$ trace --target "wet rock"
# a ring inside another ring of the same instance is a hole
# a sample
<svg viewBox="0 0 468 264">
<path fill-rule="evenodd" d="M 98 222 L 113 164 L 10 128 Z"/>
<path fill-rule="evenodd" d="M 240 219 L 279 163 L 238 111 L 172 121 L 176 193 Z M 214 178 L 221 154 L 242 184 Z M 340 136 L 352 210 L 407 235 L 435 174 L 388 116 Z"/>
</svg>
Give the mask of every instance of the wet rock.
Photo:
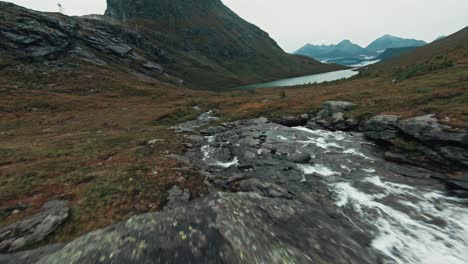
<svg viewBox="0 0 468 264">
<path fill-rule="evenodd" d="M 298 151 L 297 152 L 290 154 L 288 157 L 289 160 L 295 163 L 308 163 L 311 159 L 310 154 L 306 152 L 302 152 Z"/>
<path fill-rule="evenodd" d="M 27 219 L 19 221 L 0 229 L 0 252 L 14 252 L 23 248 L 26 246 L 30 246 L 42 241 L 62 224 L 69 216 L 69 209 L 66 201 L 58 200 L 54 200 L 46 203 L 42 208 L 41 212 Z"/>
<path fill-rule="evenodd" d="M 308 115 L 294 116 L 286 115 L 288 116 L 283 116 L 273 120 L 274 123 L 276 123 L 289 127 L 301 126 L 305 126 L 307 123 L 308 119 Z"/>
<path fill-rule="evenodd" d="M 73 241 L 57 252 L 41 258 L 38 264 L 75 263 L 202 263 L 333 263 L 339 264 L 350 263 L 376 263 L 377 258 L 370 249 L 355 240 L 360 237 L 354 232 L 362 232 L 344 219 L 330 226 L 330 218 L 323 210 L 319 210 L 316 203 L 303 203 L 289 199 L 273 199 L 261 196 L 255 193 L 218 193 L 183 207 L 158 213 L 152 213 L 134 217 L 125 222 L 86 235 Z"/>
<path fill-rule="evenodd" d="M 421 141 L 426 142 L 434 142 L 444 143 L 455 144 L 459 146 L 468 146 L 468 133 L 464 132 L 451 132 L 451 127 L 440 124 L 434 115 L 427 115 L 425 116 L 415 117 L 400 122 L 398 126 L 403 132 Z"/>
<path fill-rule="evenodd" d="M 24 251 L 16 253 L 4 254 L 0 254 L 0 264 L 28 264 L 35 263 L 42 258 L 55 252 L 63 248 L 64 244 L 54 244 L 41 247 L 36 249 Z"/>
<path fill-rule="evenodd" d="M 443 146 L 438 148 L 439 153 L 445 158 L 452 161 L 456 162 L 465 166 L 468 166 L 468 148 L 464 148 L 452 146 Z"/>
<path fill-rule="evenodd" d="M 190 199 L 191 195 L 190 191 L 187 189 L 183 189 L 183 190 L 179 187 L 175 185 L 168 192 L 168 203 L 166 207 L 166 209 L 173 209 L 181 206 L 186 204 Z"/>
<path fill-rule="evenodd" d="M 397 138 L 399 131 L 398 126 L 398 122 L 400 119 L 400 117 L 395 115 L 379 115 L 370 119 L 364 124 L 362 128 L 366 137 L 375 140 L 387 142 L 391 141 Z"/>
<path fill-rule="evenodd" d="M 273 198 L 283 198 L 290 199 L 294 196 L 285 189 L 281 187 L 276 184 L 252 178 L 250 179 L 244 180 L 240 182 L 239 190 L 242 192 L 254 192 L 258 193 L 263 196 Z"/>
<path fill-rule="evenodd" d="M 446 185 L 449 190 L 459 190 L 468 191 L 468 182 L 455 180 L 449 180 L 451 181 L 447 181 Z"/>
<path fill-rule="evenodd" d="M 468 133 L 462 131 L 458 131 L 446 125 L 441 125 L 433 115 L 429 115 L 411 118 L 404 120 L 397 116 L 391 115 L 380 115 L 370 119 L 361 127 L 366 137 L 379 143 L 384 143 L 393 147 L 399 154 L 387 152 L 384 156 L 390 160 L 434 168 L 440 166 L 447 170 L 461 170 L 468 165 L 468 147 L 466 143 L 468 139 Z"/>
<path fill-rule="evenodd" d="M 215 127 L 210 127 L 201 131 L 200 133 L 205 136 L 210 136 L 216 134 L 223 133 L 221 132 L 226 132 L 229 128 L 221 126 L 213 126 Z"/>
<path fill-rule="evenodd" d="M 339 101 L 328 101 L 323 103 L 320 110 L 315 117 L 307 122 L 306 127 L 313 129 L 323 128 L 333 130 L 348 131 L 356 129 L 358 126 L 358 122 L 353 119 L 345 117 L 345 112 L 353 109 L 357 106 L 354 104 L 349 102 Z"/>
<path fill-rule="evenodd" d="M 448 194 L 461 198 L 468 198 L 468 191 L 464 190 L 449 190 Z"/>
</svg>

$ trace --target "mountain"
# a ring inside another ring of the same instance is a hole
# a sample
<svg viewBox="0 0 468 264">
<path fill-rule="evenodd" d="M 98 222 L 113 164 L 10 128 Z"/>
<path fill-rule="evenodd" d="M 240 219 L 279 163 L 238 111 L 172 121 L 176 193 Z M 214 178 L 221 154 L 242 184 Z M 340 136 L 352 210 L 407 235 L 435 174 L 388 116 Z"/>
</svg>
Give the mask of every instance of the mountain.
<svg viewBox="0 0 468 264">
<path fill-rule="evenodd" d="M 411 51 L 374 65 L 368 68 L 365 72 L 371 72 L 374 74 L 385 76 L 391 76 L 396 79 L 407 78 L 431 73 L 435 71 L 454 68 L 459 69 L 462 77 L 464 66 L 467 62 L 468 38 L 468 27 L 465 28 L 453 34 L 442 39 L 417 48 Z M 459 83 L 459 80 L 454 81 Z"/>
<path fill-rule="evenodd" d="M 356 67 L 365 66 L 374 63 L 379 60 L 388 58 L 410 49 L 409 47 L 417 47 L 425 45 L 427 42 L 411 39 L 405 39 L 388 35 L 384 35 L 384 36 L 374 41 L 367 47 L 363 48 L 358 45 L 353 43 L 349 40 L 345 40 L 336 45 L 316 45 L 308 44 L 296 51 L 295 54 L 303 55 L 309 57 L 329 63 L 334 63 Z M 378 57 L 379 53 L 383 52 L 388 49 L 394 49 L 397 48 L 405 48 L 407 49 L 395 50 L 391 50 L 381 57 Z"/>
<path fill-rule="evenodd" d="M 316 61 L 301 56 L 286 54 L 269 35 L 256 26 L 244 20 L 218 0 L 107 0 L 108 7 L 105 15 L 132 28 L 137 28 L 147 36 L 157 42 L 162 44 L 167 52 L 182 62 L 169 67 L 175 72 L 183 74 L 185 78 L 197 86 L 208 86 L 214 88 L 221 86 L 243 84 L 335 70 L 338 66 L 324 65 Z"/>
<path fill-rule="evenodd" d="M 384 35 L 371 43 L 370 45 L 366 47 L 366 50 L 372 52 L 376 52 L 385 51 L 386 49 L 393 48 L 407 47 L 416 46 L 422 46 L 428 43 L 425 42 L 425 41 L 413 39 L 407 39 L 396 37 L 389 35 Z"/>
<path fill-rule="evenodd" d="M 316 59 L 325 62 L 330 63 L 334 63 L 343 65 L 356 67 L 358 65 L 365 65 L 374 61 L 377 53 L 368 51 L 360 46 L 355 44 L 348 40 L 344 40 L 339 43 L 335 45 L 318 45 L 308 44 L 296 51 L 295 54 L 301 55 Z"/>
<path fill-rule="evenodd" d="M 442 35 L 444 36 L 440 36 L 433 41 L 434 42 L 445 38 L 448 36 Z"/>
<path fill-rule="evenodd" d="M 78 71 L 87 67 L 91 64 L 110 71 L 117 71 L 157 81 L 200 89 L 222 89 L 227 87 L 266 81 L 282 78 L 331 71 L 344 68 L 336 65 L 327 65 L 302 56 L 286 54 L 264 31 L 242 19 L 217 0 L 186 1 L 182 0 L 141 0 L 128 1 L 108 0 L 108 8 L 105 16 L 70 17 L 56 13 L 43 13 L 20 7 L 10 3 L 0 2 L 0 61 L 7 61 L 12 65 L 21 65 L 21 67 L 9 67 L 10 70 L 20 69 L 27 72 L 56 71 Z M 55 67 L 42 67 L 45 63 Z"/>
<path fill-rule="evenodd" d="M 308 44 L 293 53 L 323 60 L 326 59 L 344 57 L 353 57 L 357 55 L 365 54 L 367 53 L 364 48 L 360 47 L 359 45 L 355 44 L 348 40 L 344 40 L 338 44 L 334 45 L 316 45 Z"/>
<path fill-rule="evenodd" d="M 395 48 L 391 48 L 387 49 L 376 58 L 378 60 L 382 61 L 390 59 L 401 55 L 409 52 L 419 47 L 412 47 L 407 47 Z"/>
</svg>

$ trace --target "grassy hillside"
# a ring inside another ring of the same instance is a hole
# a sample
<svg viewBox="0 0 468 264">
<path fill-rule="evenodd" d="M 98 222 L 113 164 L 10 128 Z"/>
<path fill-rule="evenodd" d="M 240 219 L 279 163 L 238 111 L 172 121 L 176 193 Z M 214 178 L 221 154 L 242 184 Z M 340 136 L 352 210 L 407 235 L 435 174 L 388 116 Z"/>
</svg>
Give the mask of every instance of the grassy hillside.
<svg viewBox="0 0 468 264">
<path fill-rule="evenodd" d="M 401 48 L 390 48 L 386 50 L 377 57 L 377 59 L 383 61 L 391 59 L 402 55 L 410 52 L 417 48 L 418 47 L 403 47 Z"/>
<path fill-rule="evenodd" d="M 455 67 L 461 70 L 466 69 L 468 62 L 468 27 L 467 27 L 452 35 L 424 46 L 416 49 L 409 53 L 374 65 L 368 68 L 365 72 L 380 75 L 392 76 L 396 78 L 418 76 L 444 69 Z"/>
</svg>

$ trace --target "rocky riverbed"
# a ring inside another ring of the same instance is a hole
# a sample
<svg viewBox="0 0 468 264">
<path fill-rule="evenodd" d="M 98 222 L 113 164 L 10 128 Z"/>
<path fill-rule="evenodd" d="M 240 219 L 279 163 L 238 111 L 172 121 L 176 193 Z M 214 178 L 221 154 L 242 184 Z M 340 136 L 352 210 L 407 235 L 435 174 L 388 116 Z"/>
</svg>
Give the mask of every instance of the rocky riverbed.
<svg viewBox="0 0 468 264">
<path fill-rule="evenodd" d="M 329 102 L 317 116 L 286 117 L 272 122 L 264 118 L 243 120 L 209 128 L 189 137 L 193 140 L 184 159 L 189 166 L 199 169 L 206 178 L 211 194 L 198 200 L 187 201 L 190 197 L 185 190 L 175 189 L 171 191 L 170 209 L 163 212 L 136 216 L 125 222 L 86 235 L 66 245 L 54 245 L 34 251 L 0 256 L 0 263 L 248 263 L 465 263 L 468 258 L 468 202 L 463 197 L 464 176 L 463 163 L 456 159 L 447 160 L 457 165 L 454 170 L 434 170 L 422 163 L 387 161 L 388 153 L 393 153 L 392 140 L 404 133 L 400 127 L 399 118 L 393 118 L 392 125 L 381 126 L 381 118 L 367 123 L 367 130 L 359 133 L 356 128 L 362 126 L 346 118 L 345 112 L 353 106 L 345 102 Z M 431 140 L 434 152 L 443 145 L 433 137 L 448 132 L 432 120 L 430 129 L 411 130 L 427 136 L 421 140 Z M 176 129 L 194 132 L 190 127 L 212 119 L 211 113 L 202 116 L 198 121 L 180 125 Z M 464 133 L 456 132 L 458 137 L 451 136 L 445 140 L 464 140 Z M 336 131 L 340 128 L 354 132 Z M 373 136 L 378 141 L 369 141 Z"/>
</svg>

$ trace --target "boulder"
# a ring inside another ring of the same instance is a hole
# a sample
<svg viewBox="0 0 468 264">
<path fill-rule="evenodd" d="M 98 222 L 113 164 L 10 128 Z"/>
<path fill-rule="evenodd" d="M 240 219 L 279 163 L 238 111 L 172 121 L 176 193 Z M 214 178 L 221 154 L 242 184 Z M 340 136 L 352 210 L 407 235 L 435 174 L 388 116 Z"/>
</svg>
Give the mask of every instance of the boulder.
<svg viewBox="0 0 468 264">
<path fill-rule="evenodd" d="M 308 163 L 311 159 L 311 157 L 309 153 L 305 152 L 301 152 L 295 151 L 297 152 L 292 153 L 288 156 L 288 160 L 289 160 L 295 163 Z"/>
<path fill-rule="evenodd" d="M 463 146 L 468 147 L 468 133 L 464 132 L 451 132 L 451 127 L 445 125 L 441 125 L 435 117 L 434 115 L 426 115 L 412 118 L 399 122 L 398 126 L 404 133 L 417 139 L 424 142 L 436 142 L 439 144 L 454 144 L 458 146 Z"/>
<path fill-rule="evenodd" d="M 281 125 L 289 127 L 304 126 L 307 124 L 308 119 L 308 115 L 294 116 L 286 115 L 273 120 L 274 123 L 277 123 Z"/>
<path fill-rule="evenodd" d="M 322 109 L 317 115 L 318 118 L 322 119 L 326 119 L 331 117 L 335 114 L 345 112 L 353 109 L 357 106 L 353 103 L 342 101 L 327 101 L 322 104 L 321 109 Z"/>
<path fill-rule="evenodd" d="M 459 190 L 468 191 L 468 185 L 467 176 L 463 176 L 465 177 L 456 177 L 446 181 L 446 185 L 447 189 L 452 190 Z"/>
<path fill-rule="evenodd" d="M 42 241 L 62 224 L 69 216 L 69 209 L 67 206 L 67 201 L 59 200 L 48 201 L 42 208 L 42 211 L 32 217 L 19 221 L 0 229 L 0 252 L 13 252 Z"/>
<path fill-rule="evenodd" d="M 355 119 L 347 118 L 344 113 L 345 112 L 351 110 L 357 106 L 353 103 L 341 101 L 328 101 L 322 104 L 321 109 L 317 114 L 315 118 L 311 119 L 305 126 L 312 129 L 326 128 L 324 129 L 347 131 L 355 129 L 358 127 L 358 123 Z"/>
<path fill-rule="evenodd" d="M 373 140 L 385 141 L 388 142 L 394 140 L 398 135 L 398 122 L 401 117 L 394 115 L 379 115 L 372 118 L 365 122 L 362 128 L 366 137 Z"/>
</svg>

